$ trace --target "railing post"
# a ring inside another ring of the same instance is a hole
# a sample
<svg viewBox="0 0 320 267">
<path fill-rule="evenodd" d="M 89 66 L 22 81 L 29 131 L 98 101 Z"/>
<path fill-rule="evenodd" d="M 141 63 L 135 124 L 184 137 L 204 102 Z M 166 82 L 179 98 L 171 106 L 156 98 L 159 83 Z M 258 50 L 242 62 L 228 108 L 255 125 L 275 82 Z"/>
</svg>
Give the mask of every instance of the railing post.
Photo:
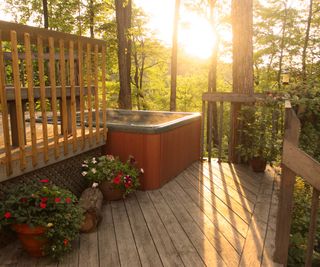
<svg viewBox="0 0 320 267">
<path fill-rule="evenodd" d="M 282 172 L 280 184 L 280 190 L 278 211 L 275 242 L 275 246 L 274 261 L 285 265 L 286 267 L 288 256 L 288 252 L 290 233 L 292 217 L 293 203 L 293 194 L 296 174 L 282 163 Z M 286 107 L 285 118 L 285 139 L 295 145 L 298 145 L 299 140 L 300 128 L 300 124 L 298 120 L 293 115 L 293 111 L 294 112 L 291 108 L 290 102 L 286 102 L 285 109 Z M 287 155 L 283 153 L 282 158 L 286 157 Z"/>
</svg>

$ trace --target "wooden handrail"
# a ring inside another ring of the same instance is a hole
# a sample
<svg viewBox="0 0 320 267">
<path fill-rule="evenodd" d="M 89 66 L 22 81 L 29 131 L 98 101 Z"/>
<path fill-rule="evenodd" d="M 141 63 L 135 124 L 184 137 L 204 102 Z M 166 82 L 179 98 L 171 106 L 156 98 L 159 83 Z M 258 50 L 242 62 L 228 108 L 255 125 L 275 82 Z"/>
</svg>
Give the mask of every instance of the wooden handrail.
<svg viewBox="0 0 320 267">
<path fill-rule="evenodd" d="M 312 265 L 312 259 L 315 235 L 316 233 L 316 225 L 319 202 L 320 178 L 320 163 L 298 148 L 300 132 L 300 122 L 291 106 L 290 102 L 288 100 L 285 105 L 286 111 L 285 131 L 283 147 L 282 162 L 282 171 L 280 189 L 276 234 L 275 243 L 275 249 L 274 260 L 279 263 L 286 265 L 288 258 L 288 253 L 292 215 L 293 205 L 293 198 L 294 186 L 296 175 L 300 176 L 313 187 L 313 191 L 311 213 L 311 217 L 308 238 L 308 245 L 306 253 L 306 257 L 305 266 L 308 267 Z"/>
<path fill-rule="evenodd" d="M 58 40 L 61 39 L 67 42 L 70 41 L 77 42 L 81 41 L 82 45 L 86 45 L 88 42 L 92 45 L 98 44 L 99 45 L 106 45 L 106 41 L 102 40 L 96 39 L 65 33 L 60 32 L 31 26 L 3 21 L 0 20 L 0 29 L 2 33 L 2 41 L 10 41 L 10 31 L 15 31 L 17 35 L 17 42 L 24 42 L 24 34 L 27 33 L 30 35 L 30 39 L 32 43 L 37 43 L 37 37 L 40 36 L 47 42 L 49 37 L 53 37 L 57 46 Z"/>
</svg>

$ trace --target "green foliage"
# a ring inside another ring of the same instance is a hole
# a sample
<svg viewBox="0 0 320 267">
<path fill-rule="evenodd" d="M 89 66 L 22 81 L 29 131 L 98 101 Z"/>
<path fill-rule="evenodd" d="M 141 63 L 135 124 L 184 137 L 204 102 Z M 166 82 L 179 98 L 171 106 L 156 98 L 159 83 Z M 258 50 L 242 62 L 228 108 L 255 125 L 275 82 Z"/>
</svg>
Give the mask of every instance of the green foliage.
<svg viewBox="0 0 320 267">
<path fill-rule="evenodd" d="M 31 184 L 20 184 L 13 187 L 8 191 L 4 200 L 0 204 L 0 225 L 2 227 L 14 224 L 27 224 L 30 226 L 42 226 L 46 228 L 45 236 L 48 238 L 48 242 L 44 249 L 48 255 L 55 259 L 59 259 L 67 252 L 71 250 L 71 241 L 77 237 L 83 219 L 82 210 L 77 204 L 77 198 L 69 191 L 53 185 L 46 179 L 43 179 L 38 182 Z"/>
<path fill-rule="evenodd" d="M 136 190 L 140 185 L 139 181 L 139 177 L 143 172 L 142 168 L 140 171 L 136 166 L 135 160 L 131 155 L 125 163 L 122 163 L 118 158 L 114 158 L 111 154 L 97 158 L 93 157 L 92 159 L 88 159 L 83 162 L 82 167 L 83 169 L 82 174 L 86 179 L 92 183 L 99 183 L 104 181 L 108 181 L 112 184 L 114 188 L 121 189 L 125 190 L 125 195 L 130 193 Z"/>
</svg>

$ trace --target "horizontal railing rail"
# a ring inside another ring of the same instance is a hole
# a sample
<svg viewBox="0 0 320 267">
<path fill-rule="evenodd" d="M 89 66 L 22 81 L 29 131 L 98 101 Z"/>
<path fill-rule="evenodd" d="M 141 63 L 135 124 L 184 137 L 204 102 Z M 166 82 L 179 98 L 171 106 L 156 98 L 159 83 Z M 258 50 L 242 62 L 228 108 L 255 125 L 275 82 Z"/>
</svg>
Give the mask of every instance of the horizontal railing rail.
<svg viewBox="0 0 320 267">
<path fill-rule="evenodd" d="M 102 145 L 106 140 L 106 45 L 105 41 L 42 29 L 8 22 L 0 21 L 0 130 L 0 181 L 17 176 L 29 171 L 48 165 Z M 52 124 L 48 124 L 48 112 L 52 113 Z M 81 124 L 77 125 L 76 116 L 79 111 Z M 41 113 L 41 123 L 36 117 Z M 25 119 L 27 113 L 29 120 Z"/>
</svg>

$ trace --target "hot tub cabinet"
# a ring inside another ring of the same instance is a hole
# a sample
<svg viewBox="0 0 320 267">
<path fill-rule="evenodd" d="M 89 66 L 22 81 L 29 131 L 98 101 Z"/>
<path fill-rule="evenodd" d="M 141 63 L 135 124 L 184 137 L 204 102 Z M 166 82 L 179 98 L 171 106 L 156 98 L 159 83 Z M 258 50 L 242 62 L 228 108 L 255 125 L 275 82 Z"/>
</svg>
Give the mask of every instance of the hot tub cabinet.
<svg viewBox="0 0 320 267">
<path fill-rule="evenodd" d="M 199 113 L 164 112 L 146 111 L 135 111 L 113 110 L 108 112 L 108 135 L 105 150 L 106 153 L 118 156 L 124 161 L 132 154 L 135 158 L 139 167 L 145 171 L 140 180 L 142 190 L 151 190 L 159 188 L 186 168 L 195 161 L 200 159 L 200 139 L 201 117 Z"/>
</svg>

